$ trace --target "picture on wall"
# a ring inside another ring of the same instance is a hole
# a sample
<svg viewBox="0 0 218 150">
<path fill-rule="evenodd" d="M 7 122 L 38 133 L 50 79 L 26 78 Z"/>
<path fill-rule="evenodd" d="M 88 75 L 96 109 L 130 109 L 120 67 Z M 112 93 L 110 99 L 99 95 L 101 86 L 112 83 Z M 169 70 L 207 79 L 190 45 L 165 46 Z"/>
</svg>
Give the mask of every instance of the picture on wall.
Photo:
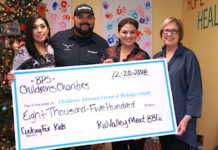
<svg viewBox="0 0 218 150">
<path fill-rule="evenodd" d="M 0 24 L 0 34 L 3 36 L 13 36 L 20 35 L 21 34 L 19 26 L 19 23 L 17 22 L 10 22 L 8 23 L 4 23 Z"/>
</svg>

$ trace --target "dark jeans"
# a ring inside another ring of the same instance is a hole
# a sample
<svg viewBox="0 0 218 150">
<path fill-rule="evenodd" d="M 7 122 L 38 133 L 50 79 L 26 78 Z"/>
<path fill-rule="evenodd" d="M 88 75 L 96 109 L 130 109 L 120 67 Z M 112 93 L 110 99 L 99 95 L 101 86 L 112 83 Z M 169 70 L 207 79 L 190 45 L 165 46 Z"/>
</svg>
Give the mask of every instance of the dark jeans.
<svg viewBox="0 0 218 150">
<path fill-rule="evenodd" d="M 115 150 L 129 150 L 128 147 L 129 145 L 130 150 L 144 150 L 145 139 L 143 138 L 144 139 L 136 140 L 121 141 L 117 142 L 112 142 L 112 149 Z"/>
<path fill-rule="evenodd" d="M 179 141 L 176 137 L 175 139 L 175 136 L 161 136 L 159 137 L 162 149 L 163 150 L 189 150 L 191 149 L 189 145 L 180 140 Z"/>
<path fill-rule="evenodd" d="M 84 145 L 86 146 L 81 146 L 74 148 L 77 150 L 90 150 L 90 145 Z"/>
<path fill-rule="evenodd" d="M 90 145 L 86 145 L 84 146 L 80 146 L 74 148 L 77 150 L 90 150 Z M 60 148 L 62 149 L 57 149 L 60 150 L 70 150 L 70 148 Z"/>
</svg>

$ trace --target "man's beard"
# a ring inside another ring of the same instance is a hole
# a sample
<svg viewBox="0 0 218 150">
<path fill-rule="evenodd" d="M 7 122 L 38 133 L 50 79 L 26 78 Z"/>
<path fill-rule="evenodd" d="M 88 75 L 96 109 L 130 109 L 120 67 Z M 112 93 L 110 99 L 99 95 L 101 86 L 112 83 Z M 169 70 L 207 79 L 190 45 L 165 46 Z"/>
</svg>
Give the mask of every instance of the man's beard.
<svg viewBox="0 0 218 150">
<path fill-rule="evenodd" d="M 94 27 L 91 28 L 89 24 L 84 23 L 79 25 L 81 26 L 79 27 L 77 27 L 74 23 L 74 27 L 75 29 L 80 35 L 85 36 L 89 36 L 93 33 L 93 29 Z M 86 25 L 90 27 L 86 30 L 82 30 L 81 27 L 82 25 Z"/>
</svg>

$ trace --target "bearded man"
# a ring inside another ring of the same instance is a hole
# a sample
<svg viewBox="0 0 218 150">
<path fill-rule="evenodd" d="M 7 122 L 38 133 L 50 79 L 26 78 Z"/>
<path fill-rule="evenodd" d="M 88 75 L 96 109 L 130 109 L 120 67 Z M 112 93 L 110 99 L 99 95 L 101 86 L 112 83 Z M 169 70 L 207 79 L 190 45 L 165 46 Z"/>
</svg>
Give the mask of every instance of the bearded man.
<svg viewBox="0 0 218 150">
<path fill-rule="evenodd" d="M 50 44 L 53 48 L 54 50 L 55 62 L 55 67 L 81 65 L 96 64 L 101 63 L 101 57 L 109 46 L 106 40 L 104 39 L 100 36 L 93 32 L 95 21 L 94 13 L 92 7 L 86 4 L 82 4 L 78 6 L 77 6 L 74 12 L 74 16 L 73 19 L 74 23 L 74 27 L 68 30 L 57 32 L 51 39 Z M 90 145 L 85 145 L 87 146 L 82 146 L 76 147 L 76 150 L 88 150 L 90 149 Z M 70 150 L 70 148 L 62 148 L 62 150 Z"/>
<path fill-rule="evenodd" d="M 101 62 L 100 60 L 101 56 L 105 53 L 105 51 L 109 46 L 106 40 L 94 32 L 93 31 L 95 20 L 94 13 L 92 7 L 86 4 L 82 4 L 78 6 L 77 6 L 74 12 L 74 18 L 73 16 L 74 25 L 71 29 L 59 32 L 54 35 L 51 40 L 50 43 L 54 50 L 55 59 L 56 65 L 56 67 L 63 66 L 85 65 L 90 64 L 96 64 Z"/>
</svg>

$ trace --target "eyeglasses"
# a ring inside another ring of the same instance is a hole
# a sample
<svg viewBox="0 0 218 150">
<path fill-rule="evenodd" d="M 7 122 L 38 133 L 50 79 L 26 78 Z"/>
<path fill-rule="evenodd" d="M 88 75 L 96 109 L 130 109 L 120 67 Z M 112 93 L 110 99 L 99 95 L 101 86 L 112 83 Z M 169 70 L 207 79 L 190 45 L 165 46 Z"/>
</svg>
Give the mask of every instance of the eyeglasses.
<svg viewBox="0 0 218 150">
<path fill-rule="evenodd" d="M 163 34 L 169 34 L 170 33 L 174 35 L 178 33 L 180 31 L 178 30 L 174 30 L 176 29 L 171 30 L 165 29 L 167 30 L 163 30 Z"/>
</svg>

